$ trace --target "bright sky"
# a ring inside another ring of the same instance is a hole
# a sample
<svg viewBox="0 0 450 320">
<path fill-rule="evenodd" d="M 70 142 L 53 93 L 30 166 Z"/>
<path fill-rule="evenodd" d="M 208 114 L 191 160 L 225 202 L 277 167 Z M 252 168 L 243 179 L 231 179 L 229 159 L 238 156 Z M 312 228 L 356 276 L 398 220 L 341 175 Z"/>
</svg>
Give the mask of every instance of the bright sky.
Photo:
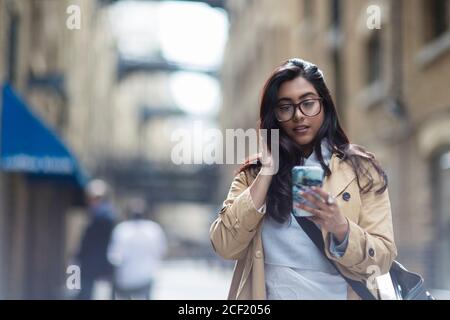
<svg viewBox="0 0 450 320">
<path fill-rule="evenodd" d="M 167 1 L 160 4 L 158 12 L 159 38 L 163 53 L 166 59 L 199 67 L 210 68 L 219 68 L 221 63 L 223 52 L 227 37 L 228 22 L 226 14 L 221 10 L 213 9 L 204 3 L 186 2 L 178 1 L 180 2 Z"/>
<path fill-rule="evenodd" d="M 177 105 L 182 109 L 193 114 L 203 115 L 208 114 L 212 114 L 217 111 L 221 97 L 220 88 L 218 81 L 206 75 L 198 73 L 182 72 L 177 72 L 172 75 L 170 81 L 170 88 L 174 99 Z"/>
<path fill-rule="evenodd" d="M 198 2 L 166 1 L 157 2 L 151 1 L 126 1 L 119 1 L 119 2 L 112 6 L 110 13 L 112 28 L 118 42 L 118 47 L 121 54 L 130 59 L 147 60 L 156 58 L 159 51 L 166 60 L 191 67 L 203 69 L 219 69 L 222 62 L 228 31 L 228 21 L 226 13 L 222 10 L 214 9 L 203 3 Z M 171 75 L 169 85 L 175 101 L 180 108 L 192 114 L 212 115 L 216 113 L 221 100 L 219 81 L 203 74 L 182 72 Z"/>
<path fill-rule="evenodd" d="M 157 13 L 159 4 L 151 1 L 119 1 L 110 7 L 109 13 L 112 32 L 117 40 L 118 50 L 123 57 L 129 59 L 150 59 L 155 58 L 158 52 L 160 45 L 157 40 L 159 31 L 159 27 L 157 23 Z"/>
</svg>

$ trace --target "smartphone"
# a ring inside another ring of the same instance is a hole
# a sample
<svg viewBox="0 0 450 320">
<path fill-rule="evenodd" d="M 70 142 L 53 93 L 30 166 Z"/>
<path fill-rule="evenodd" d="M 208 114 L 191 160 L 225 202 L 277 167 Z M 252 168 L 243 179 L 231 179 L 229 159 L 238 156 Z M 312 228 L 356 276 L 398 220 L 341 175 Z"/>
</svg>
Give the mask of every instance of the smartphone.
<svg viewBox="0 0 450 320">
<path fill-rule="evenodd" d="M 299 203 L 304 204 L 308 206 L 314 208 L 318 208 L 299 194 L 301 191 L 312 194 L 316 196 L 315 192 L 312 192 L 311 187 L 316 186 L 321 187 L 323 182 L 324 172 L 321 167 L 313 166 L 296 166 L 291 169 L 292 177 L 292 184 L 293 206 L 293 212 L 294 216 L 303 217 L 307 217 L 312 216 L 312 214 L 302 209 L 296 207 L 295 205 Z M 317 196 L 319 199 L 321 198 Z"/>
</svg>

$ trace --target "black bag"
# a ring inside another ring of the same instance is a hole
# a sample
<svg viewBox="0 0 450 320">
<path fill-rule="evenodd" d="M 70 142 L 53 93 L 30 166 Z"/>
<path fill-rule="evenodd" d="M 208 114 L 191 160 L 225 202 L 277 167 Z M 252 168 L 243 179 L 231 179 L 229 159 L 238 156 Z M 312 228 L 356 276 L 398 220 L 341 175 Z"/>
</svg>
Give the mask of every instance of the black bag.
<svg viewBox="0 0 450 320">
<path fill-rule="evenodd" d="M 397 300 L 435 300 L 435 298 L 431 295 L 429 291 L 425 289 L 424 284 L 424 280 L 421 275 L 407 270 L 403 265 L 396 261 L 393 261 L 392 265 L 389 271 L 395 291 Z"/>
<path fill-rule="evenodd" d="M 407 270 L 406 268 L 396 261 L 394 261 L 389 271 L 396 296 L 396 300 L 435 300 L 435 299 L 424 286 L 424 280 L 421 275 Z M 301 227 L 313 242 L 316 246 L 335 268 L 338 272 L 346 281 L 351 288 L 364 300 L 377 300 L 362 281 L 358 281 L 345 277 L 336 266 L 334 261 L 331 260 L 326 256 L 324 243 L 321 232 L 317 226 L 311 221 L 306 218 L 294 216 Z"/>
</svg>

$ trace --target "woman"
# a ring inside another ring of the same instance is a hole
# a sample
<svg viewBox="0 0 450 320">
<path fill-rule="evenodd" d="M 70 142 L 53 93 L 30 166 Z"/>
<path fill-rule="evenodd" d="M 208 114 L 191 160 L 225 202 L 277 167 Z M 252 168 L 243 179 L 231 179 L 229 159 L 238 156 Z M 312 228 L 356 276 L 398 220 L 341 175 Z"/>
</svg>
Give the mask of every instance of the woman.
<svg viewBox="0 0 450 320">
<path fill-rule="evenodd" d="M 291 59 L 276 69 L 264 86 L 260 109 L 260 129 L 279 129 L 279 149 L 278 170 L 274 170 L 274 160 L 271 155 L 270 144 L 265 145 L 267 156 L 256 161 L 246 161 L 232 183 L 229 192 L 218 217 L 211 226 L 210 235 L 214 250 L 225 259 L 237 260 L 228 299 L 361 299 L 342 277 L 367 282 L 374 271 L 379 275 L 387 273 L 397 254 L 394 240 L 390 204 L 387 188 L 387 178 L 374 155 L 363 148 L 350 143 L 339 122 L 335 107 L 321 71 L 313 64 L 300 59 Z M 315 165 L 323 168 L 325 175 L 322 188 L 314 190 L 317 196 L 301 194 L 318 208 L 296 205 L 312 214 L 311 220 L 319 227 L 323 237 L 326 256 L 317 248 L 292 216 L 291 170 L 294 165 Z M 371 288 L 371 292 L 377 297 L 377 291 Z"/>
</svg>

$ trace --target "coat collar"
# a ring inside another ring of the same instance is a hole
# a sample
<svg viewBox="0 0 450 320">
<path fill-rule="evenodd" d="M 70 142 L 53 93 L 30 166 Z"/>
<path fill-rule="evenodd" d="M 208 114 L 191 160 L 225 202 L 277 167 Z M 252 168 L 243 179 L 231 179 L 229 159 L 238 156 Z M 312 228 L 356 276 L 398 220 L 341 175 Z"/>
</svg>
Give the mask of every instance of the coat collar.
<svg viewBox="0 0 450 320">
<path fill-rule="evenodd" d="M 328 192 L 333 196 L 336 197 L 342 193 L 345 189 L 356 177 L 353 168 L 349 164 L 338 157 L 336 153 L 333 153 L 331 157 L 330 164 L 331 175 L 324 178 L 323 189 Z"/>
</svg>

